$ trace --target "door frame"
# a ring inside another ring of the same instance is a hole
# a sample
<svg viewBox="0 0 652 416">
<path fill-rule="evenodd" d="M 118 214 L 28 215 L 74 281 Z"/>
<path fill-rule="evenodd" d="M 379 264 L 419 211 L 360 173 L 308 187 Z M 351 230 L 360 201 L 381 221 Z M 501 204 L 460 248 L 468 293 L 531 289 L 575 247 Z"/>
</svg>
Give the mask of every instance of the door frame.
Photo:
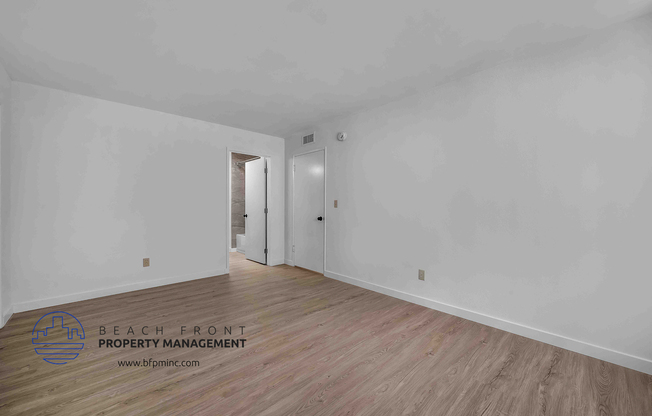
<svg viewBox="0 0 652 416">
<path fill-rule="evenodd" d="M 327 195 L 327 148 L 325 145 L 324 147 L 296 154 L 292 158 L 292 247 L 295 248 L 295 235 L 296 231 L 295 220 L 295 201 L 296 197 L 295 176 L 295 158 L 301 156 L 321 151 L 324 152 L 324 220 L 323 255 L 323 271 L 326 272 L 326 256 L 327 228 L 326 226 L 329 219 L 329 215 L 327 215 L 327 208 L 328 204 Z M 295 253 L 295 249 L 292 253 L 293 266 L 296 266 L 296 260 Z"/>
<path fill-rule="evenodd" d="M 237 153 L 255 156 L 265 159 L 267 168 L 266 189 L 266 205 L 269 212 L 273 208 L 270 196 L 272 168 L 271 156 L 258 153 L 247 150 L 226 147 L 226 168 L 227 172 L 226 179 L 227 180 L 226 187 L 226 226 L 227 230 L 226 235 L 226 273 L 230 273 L 230 255 L 232 231 L 231 224 L 231 209 L 232 187 L 232 175 L 231 171 L 232 157 L 232 153 Z M 269 265 L 269 244 L 271 228 L 271 222 L 268 217 L 266 221 L 266 247 L 268 251 L 266 258 L 267 260 L 267 265 Z"/>
</svg>

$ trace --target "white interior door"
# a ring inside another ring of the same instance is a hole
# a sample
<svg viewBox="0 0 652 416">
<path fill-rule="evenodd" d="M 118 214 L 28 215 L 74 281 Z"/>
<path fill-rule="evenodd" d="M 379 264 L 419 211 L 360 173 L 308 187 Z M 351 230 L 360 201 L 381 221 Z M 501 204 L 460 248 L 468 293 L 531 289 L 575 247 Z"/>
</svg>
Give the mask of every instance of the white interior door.
<svg viewBox="0 0 652 416">
<path fill-rule="evenodd" d="M 263 158 L 245 162 L 245 255 L 247 259 L 266 264 L 267 239 L 266 233 L 267 189 L 266 160 Z"/>
<path fill-rule="evenodd" d="M 324 150 L 294 157 L 294 227 L 295 265 L 320 273 L 324 272 L 324 232 L 325 220 L 324 216 L 325 156 Z"/>
</svg>

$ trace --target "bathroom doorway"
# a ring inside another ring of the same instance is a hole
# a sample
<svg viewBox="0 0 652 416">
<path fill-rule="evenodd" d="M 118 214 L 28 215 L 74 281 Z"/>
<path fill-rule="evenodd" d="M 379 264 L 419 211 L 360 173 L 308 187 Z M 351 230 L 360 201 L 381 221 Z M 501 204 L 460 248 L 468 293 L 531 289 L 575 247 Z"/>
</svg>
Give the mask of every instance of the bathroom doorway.
<svg viewBox="0 0 652 416">
<path fill-rule="evenodd" d="M 231 152 L 231 231 L 230 251 L 243 254 L 247 259 L 267 265 L 267 158 L 249 154 L 236 152 Z"/>
</svg>

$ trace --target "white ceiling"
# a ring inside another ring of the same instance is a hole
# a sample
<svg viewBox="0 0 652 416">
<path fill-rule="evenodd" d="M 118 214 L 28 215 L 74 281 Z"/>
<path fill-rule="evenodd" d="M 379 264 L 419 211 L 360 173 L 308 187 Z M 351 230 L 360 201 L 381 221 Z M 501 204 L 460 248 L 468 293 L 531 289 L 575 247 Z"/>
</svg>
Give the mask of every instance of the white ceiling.
<svg viewBox="0 0 652 416">
<path fill-rule="evenodd" d="M 652 0 L 358 0 L 301 0 L 203 1 L 65 0 L 51 1 L 3 0 L 0 4 L 0 60 L 12 79 L 283 137 L 301 131 L 325 119 L 379 105 L 503 61 L 519 50 L 580 36 L 593 30 L 651 11 Z"/>
</svg>

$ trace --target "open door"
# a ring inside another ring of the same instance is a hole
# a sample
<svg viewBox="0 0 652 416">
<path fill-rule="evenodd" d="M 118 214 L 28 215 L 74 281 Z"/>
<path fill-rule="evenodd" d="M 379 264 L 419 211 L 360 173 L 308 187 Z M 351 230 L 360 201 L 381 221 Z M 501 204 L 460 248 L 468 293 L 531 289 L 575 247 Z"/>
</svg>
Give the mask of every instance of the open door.
<svg viewBox="0 0 652 416">
<path fill-rule="evenodd" d="M 260 158 L 245 163 L 245 254 L 246 258 L 263 264 L 267 264 L 267 237 L 266 233 L 267 225 L 267 179 L 266 158 Z"/>
</svg>

